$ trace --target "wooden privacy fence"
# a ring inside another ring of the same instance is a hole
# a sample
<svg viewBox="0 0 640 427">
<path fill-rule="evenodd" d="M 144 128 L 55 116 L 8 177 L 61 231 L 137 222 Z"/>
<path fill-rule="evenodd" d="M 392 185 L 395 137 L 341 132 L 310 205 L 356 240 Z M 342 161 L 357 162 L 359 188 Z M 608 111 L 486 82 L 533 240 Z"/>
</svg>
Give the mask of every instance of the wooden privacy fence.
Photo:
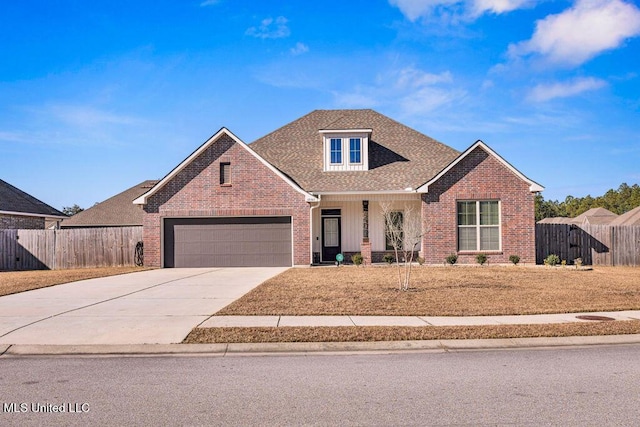
<svg viewBox="0 0 640 427">
<path fill-rule="evenodd" d="M 0 270 L 23 270 L 56 269 L 121 266 L 134 266 L 138 261 L 136 255 L 136 245 L 142 241 L 142 227 L 119 227 L 76 229 L 44 230 L 0 230 Z"/>
<path fill-rule="evenodd" d="M 536 224 L 536 262 L 541 265 L 549 254 L 555 254 L 570 264 L 577 258 L 581 258 L 584 265 L 629 266 L 640 266 L 640 225 L 622 226 L 598 225 L 546 224 Z"/>
</svg>

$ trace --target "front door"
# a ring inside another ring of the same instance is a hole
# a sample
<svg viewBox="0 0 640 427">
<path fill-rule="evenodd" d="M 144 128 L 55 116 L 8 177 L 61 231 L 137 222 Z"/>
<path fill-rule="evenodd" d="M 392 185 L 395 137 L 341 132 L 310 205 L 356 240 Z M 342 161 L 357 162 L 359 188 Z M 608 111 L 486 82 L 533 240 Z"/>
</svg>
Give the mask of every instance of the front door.
<svg viewBox="0 0 640 427">
<path fill-rule="evenodd" d="M 323 217 L 322 226 L 323 227 L 322 234 L 323 238 L 322 243 L 322 262 L 336 262 L 336 255 L 341 252 L 341 226 L 340 217 Z"/>
</svg>

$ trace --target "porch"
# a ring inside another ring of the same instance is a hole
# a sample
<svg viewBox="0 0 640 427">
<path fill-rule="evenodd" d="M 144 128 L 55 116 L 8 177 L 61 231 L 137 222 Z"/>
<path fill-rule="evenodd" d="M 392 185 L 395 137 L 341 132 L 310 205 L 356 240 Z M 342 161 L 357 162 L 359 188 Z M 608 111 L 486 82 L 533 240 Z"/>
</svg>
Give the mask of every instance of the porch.
<svg viewBox="0 0 640 427">
<path fill-rule="evenodd" d="M 406 221 L 406 228 L 420 229 L 421 207 L 420 195 L 415 193 L 399 193 L 395 194 L 352 194 L 321 195 L 320 203 L 311 207 L 312 226 L 311 241 L 312 253 L 312 264 L 335 263 L 337 254 L 343 254 L 345 261 L 350 262 L 351 254 L 362 253 L 365 264 L 382 262 L 385 254 L 395 255 L 385 233 L 385 221 L 384 210 L 392 212 L 401 221 Z M 402 244 L 410 245 L 408 237 Z M 419 251 L 421 246 L 419 243 L 414 250 Z"/>
</svg>

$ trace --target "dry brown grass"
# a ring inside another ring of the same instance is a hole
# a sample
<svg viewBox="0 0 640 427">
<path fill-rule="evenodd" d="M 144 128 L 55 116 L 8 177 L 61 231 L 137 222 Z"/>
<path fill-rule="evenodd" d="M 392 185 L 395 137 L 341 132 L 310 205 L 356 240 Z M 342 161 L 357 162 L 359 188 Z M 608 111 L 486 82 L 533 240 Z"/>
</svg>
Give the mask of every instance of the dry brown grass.
<svg viewBox="0 0 640 427">
<path fill-rule="evenodd" d="M 580 336 L 603 335 L 640 334 L 640 321 L 609 321 L 609 322 L 532 325 L 468 326 L 420 327 L 290 327 L 268 328 L 195 328 L 183 342 L 188 343 L 245 343 L 274 342 L 338 342 L 371 341 L 427 340 L 446 339 L 471 339 Z"/>
<path fill-rule="evenodd" d="M 145 270 L 143 267 L 110 267 L 106 268 L 93 268 L 79 269 L 57 270 L 45 270 L 0 272 L 0 296 L 12 294 L 29 290 L 41 288 L 80 280 L 103 277 Z"/>
<path fill-rule="evenodd" d="M 596 267 L 592 270 L 580 271 L 570 267 L 561 268 L 510 267 L 458 267 L 422 267 L 414 269 L 410 292 L 398 292 L 394 267 L 293 268 L 271 279 L 216 314 L 221 315 L 406 315 L 439 316 L 497 315 L 633 310 L 640 309 L 640 268 L 622 267 Z"/>
</svg>

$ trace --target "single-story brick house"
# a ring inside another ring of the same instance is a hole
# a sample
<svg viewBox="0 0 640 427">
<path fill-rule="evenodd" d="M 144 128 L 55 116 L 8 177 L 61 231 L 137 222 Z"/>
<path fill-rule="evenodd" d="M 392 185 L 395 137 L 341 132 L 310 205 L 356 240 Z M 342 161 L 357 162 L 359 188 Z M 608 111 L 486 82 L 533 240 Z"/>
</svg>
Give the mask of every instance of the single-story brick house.
<svg viewBox="0 0 640 427">
<path fill-rule="evenodd" d="M 65 214 L 25 192 L 0 179 L 0 229 L 45 229 L 45 221 L 52 221 L 56 222 L 68 217 Z"/>
<path fill-rule="evenodd" d="M 223 127 L 147 192 L 133 202 L 144 208 L 145 265 L 168 267 L 302 265 L 335 261 L 336 254 L 362 253 L 366 261 L 378 262 L 389 249 L 381 207 L 394 211 L 396 220 L 414 222 L 424 233 L 415 248 L 427 263 L 441 264 L 449 254 L 456 253 L 460 263 L 474 263 L 477 253 L 486 253 L 492 262 L 508 262 L 509 255 L 518 255 L 523 262 L 535 262 L 535 234 L 534 195 L 544 188 L 525 176 L 479 140 L 462 153 L 372 110 L 316 110 L 247 145 Z"/>
</svg>

